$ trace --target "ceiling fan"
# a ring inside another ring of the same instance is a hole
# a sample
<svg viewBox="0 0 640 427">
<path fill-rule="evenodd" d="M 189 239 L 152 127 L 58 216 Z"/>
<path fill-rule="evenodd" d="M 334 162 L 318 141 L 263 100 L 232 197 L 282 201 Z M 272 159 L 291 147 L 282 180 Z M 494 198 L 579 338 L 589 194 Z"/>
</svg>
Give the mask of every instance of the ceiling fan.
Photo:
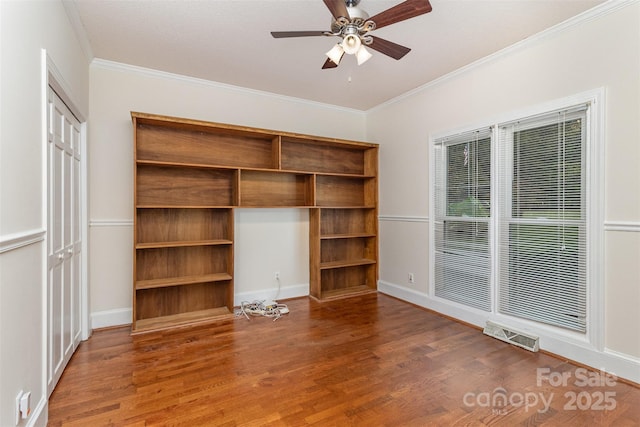
<svg viewBox="0 0 640 427">
<path fill-rule="evenodd" d="M 325 54 L 329 57 L 322 67 L 323 69 L 336 68 L 345 53 L 355 55 L 359 66 L 373 56 L 365 47 L 366 46 L 398 60 L 405 56 L 411 49 L 369 34 L 373 30 L 430 12 L 432 8 L 428 0 L 407 0 L 371 17 L 363 10 L 357 6 L 360 0 L 323 0 L 333 17 L 330 31 L 289 31 L 271 32 L 272 37 L 277 38 L 319 36 L 337 36 L 342 38 L 342 42 L 337 44 Z"/>
</svg>

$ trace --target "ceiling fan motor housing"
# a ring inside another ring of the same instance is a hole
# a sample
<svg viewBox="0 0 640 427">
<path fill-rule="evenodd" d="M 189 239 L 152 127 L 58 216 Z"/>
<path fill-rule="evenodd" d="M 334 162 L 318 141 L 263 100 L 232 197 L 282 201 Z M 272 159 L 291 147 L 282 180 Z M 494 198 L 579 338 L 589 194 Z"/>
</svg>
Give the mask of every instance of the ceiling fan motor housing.
<svg viewBox="0 0 640 427">
<path fill-rule="evenodd" d="M 369 15 L 366 11 L 355 6 L 348 6 L 347 9 L 349 16 L 347 17 L 341 17 L 332 20 L 331 28 L 331 32 L 335 35 L 344 37 L 350 34 L 357 34 L 362 35 L 375 29 L 375 23 L 372 21 L 368 21 Z"/>
<path fill-rule="evenodd" d="M 322 67 L 323 69 L 336 67 L 344 53 L 355 54 L 359 65 L 369 59 L 372 55 L 362 46 L 365 45 L 394 59 L 398 60 L 405 56 L 411 49 L 370 34 L 374 30 L 433 11 L 429 0 L 406 0 L 371 17 L 363 10 L 358 7 L 360 0 L 322 0 L 333 16 L 331 23 L 331 31 L 296 31 L 270 32 L 274 38 L 318 36 L 335 36 L 343 38 L 342 42 L 335 45 L 327 54 L 329 58 Z"/>
</svg>

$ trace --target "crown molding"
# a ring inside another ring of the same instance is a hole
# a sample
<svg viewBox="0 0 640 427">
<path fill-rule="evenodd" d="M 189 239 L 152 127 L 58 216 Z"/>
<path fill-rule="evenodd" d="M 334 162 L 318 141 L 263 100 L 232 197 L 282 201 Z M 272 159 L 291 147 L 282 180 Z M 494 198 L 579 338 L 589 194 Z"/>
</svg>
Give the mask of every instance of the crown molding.
<svg viewBox="0 0 640 427">
<path fill-rule="evenodd" d="M 249 94 L 253 96 L 267 97 L 293 103 L 303 104 L 318 108 L 334 110 L 364 116 L 365 111 L 324 103 L 258 90 L 218 82 L 184 75 L 162 71 L 98 58 L 94 58 L 91 62 L 92 67 L 121 72 L 137 74 L 145 76 L 171 80 L 184 83 L 205 86 L 213 88 L 239 92 Z"/>
<path fill-rule="evenodd" d="M 527 48 L 533 45 L 576 26 L 602 17 L 623 8 L 640 2 L 640 0 L 610 0 L 593 8 L 583 12 L 558 24 L 489 55 L 442 76 L 416 88 L 380 104 L 366 111 L 367 114 L 391 105 L 433 87 L 437 86 L 489 63 Z"/>
</svg>

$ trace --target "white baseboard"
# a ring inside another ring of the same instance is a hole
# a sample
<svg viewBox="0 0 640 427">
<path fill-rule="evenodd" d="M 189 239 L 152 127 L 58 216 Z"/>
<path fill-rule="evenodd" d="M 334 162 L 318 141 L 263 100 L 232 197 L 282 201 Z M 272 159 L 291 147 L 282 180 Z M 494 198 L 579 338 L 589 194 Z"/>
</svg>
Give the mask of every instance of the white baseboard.
<svg viewBox="0 0 640 427">
<path fill-rule="evenodd" d="M 234 305 L 239 306 L 242 301 L 267 300 L 271 300 L 275 299 L 279 300 L 300 297 L 309 295 L 309 284 L 297 285 L 282 287 L 278 293 L 278 287 L 264 290 L 237 293 L 234 298 Z M 91 313 L 91 323 L 90 328 L 94 329 L 132 324 L 132 308 L 122 308 Z"/>
<path fill-rule="evenodd" d="M 282 287 L 279 292 L 277 287 L 269 289 L 260 290 L 236 293 L 234 297 L 234 305 L 239 306 L 244 301 L 250 302 L 254 301 L 271 300 L 280 300 L 305 296 L 309 296 L 309 284 L 301 284 L 299 285 L 295 285 Z"/>
<path fill-rule="evenodd" d="M 635 382 L 640 384 L 640 359 L 608 349 L 599 351 L 585 343 L 575 342 L 559 336 L 546 335 L 536 331 L 540 338 L 540 348 L 547 351 L 585 365 L 608 372 L 622 378 Z M 389 282 L 378 281 L 378 291 L 397 298 L 479 327 L 484 327 L 487 320 L 495 320 L 490 313 L 486 313 L 464 307 L 458 304 L 450 304 L 430 297 L 424 293 L 415 291 Z"/>
<path fill-rule="evenodd" d="M 34 409 L 32 414 L 27 422 L 26 427 L 46 427 L 48 422 L 48 400 L 43 396 L 38 403 Z"/>
<path fill-rule="evenodd" d="M 463 307 L 458 304 L 454 303 L 449 304 L 429 297 L 426 293 L 420 292 L 401 286 L 387 282 L 378 281 L 378 291 L 422 307 L 435 311 L 481 328 L 483 328 L 487 318 L 487 314 L 476 310 Z"/>
<path fill-rule="evenodd" d="M 114 309 L 91 313 L 91 322 L 90 329 L 95 329 L 116 326 L 131 324 L 132 322 L 132 308 L 124 308 L 122 309 Z"/>
<path fill-rule="evenodd" d="M 618 374 L 620 377 L 628 379 L 636 383 L 640 383 L 640 358 L 635 357 L 612 350 L 605 348 L 604 353 L 606 356 L 607 360 L 614 364 L 612 372 Z M 626 372 L 635 372 L 635 378 L 626 374 Z"/>
</svg>

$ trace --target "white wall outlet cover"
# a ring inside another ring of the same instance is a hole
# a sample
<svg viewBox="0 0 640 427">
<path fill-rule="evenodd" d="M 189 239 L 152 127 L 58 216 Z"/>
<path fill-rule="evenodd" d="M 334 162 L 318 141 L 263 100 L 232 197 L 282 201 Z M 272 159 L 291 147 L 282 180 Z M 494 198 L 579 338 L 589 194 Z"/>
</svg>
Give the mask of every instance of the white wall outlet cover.
<svg viewBox="0 0 640 427">
<path fill-rule="evenodd" d="M 22 419 L 27 419 L 30 413 L 31 408 L 30 407 L 30 400 L 31 392 L 26 392 L 21 396 L 20 401 L 20 412 L 22 416 Z"/>
<path fill-rule="evenodd" d="M 20 421 L 20 410 L 21 400 L 23 393 L 21 389 L 16 396 L 15 407 L 15 425 L 18 425 Z"/>
</svg>

